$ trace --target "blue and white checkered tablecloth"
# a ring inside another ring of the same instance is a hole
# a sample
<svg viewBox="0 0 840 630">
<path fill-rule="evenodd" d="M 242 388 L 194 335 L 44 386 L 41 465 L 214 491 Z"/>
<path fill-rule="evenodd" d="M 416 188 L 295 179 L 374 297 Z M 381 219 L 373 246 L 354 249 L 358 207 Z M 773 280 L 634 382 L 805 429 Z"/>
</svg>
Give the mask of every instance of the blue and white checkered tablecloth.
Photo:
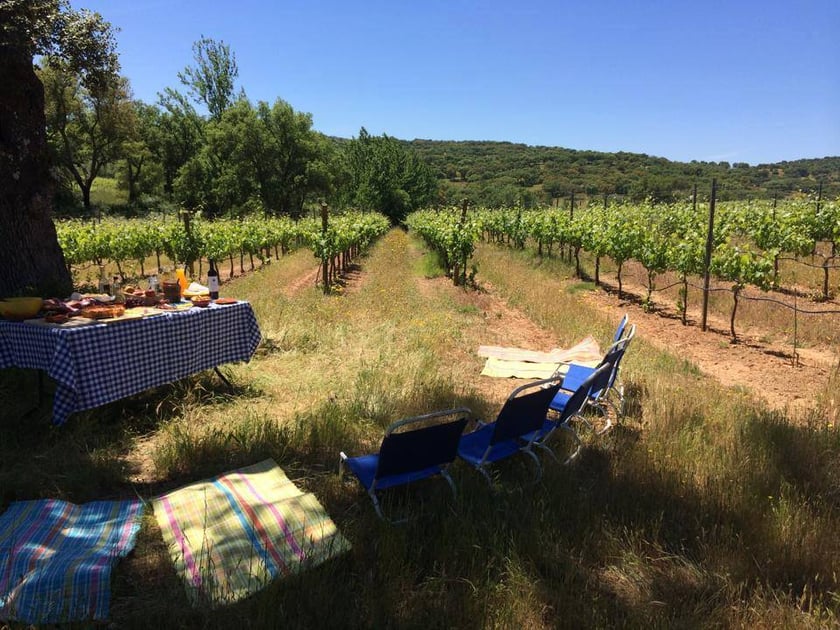
<svg viewBox="0 0 840 630">
<path fill-rule="evenodd" d="M 226 363 L 250 360 L 262 337 L 250 303 L 238 302 L 232 305 L 195 308 L 180 312 L 168 312 L 152 317 L 109 324 L 96 324 L 67 328 L 51 327 L 0 321 L 0 368 L 15 367 L 41 369 L 57 382 L 52 423 L 62 425 L 71 413 L 95 407 Z"/>
</svg>

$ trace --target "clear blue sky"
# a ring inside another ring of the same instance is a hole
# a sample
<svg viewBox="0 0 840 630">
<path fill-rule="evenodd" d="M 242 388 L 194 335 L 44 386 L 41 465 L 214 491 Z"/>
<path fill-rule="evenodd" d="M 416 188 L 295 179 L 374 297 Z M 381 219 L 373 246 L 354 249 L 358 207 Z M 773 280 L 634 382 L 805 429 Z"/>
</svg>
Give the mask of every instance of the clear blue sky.
<svg viewBox="0 0 840 630">
<path fill-rule="evenodd" d="M 179 87 L 176 73 L 192 62 L 191 44 L 202 35 L 230 44 L 240 69 L 239 81 L 251 101 L 285 99 L 296 109 L 312 113 L 317 131 L 350 138 L 363 126 L 373 134 L 385 133 L 403 139 L 499 140 L 580 149 L 639 152 L 674 159 L 757 163 L 840 155 L 840 0 L 658 0 L 507 0 L 381 0 L 356 2 L 345 0 L 73 0 L 73 7 L 96 10 L 120 30 L 117 37 L 123 72 L 130 80 L 135 97 L 151 103 L 165 86 Z"/>
</svg>

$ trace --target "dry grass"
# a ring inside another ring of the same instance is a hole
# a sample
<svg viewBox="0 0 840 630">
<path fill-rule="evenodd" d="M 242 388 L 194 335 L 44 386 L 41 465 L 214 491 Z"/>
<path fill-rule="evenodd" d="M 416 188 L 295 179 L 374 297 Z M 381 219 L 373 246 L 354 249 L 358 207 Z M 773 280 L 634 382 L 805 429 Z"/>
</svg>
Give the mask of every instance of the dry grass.
<svg viewBox="0 0 840 630">
<path fill-rule="evenodd" d="M 494 490 L 465 466 L 453 467 L 460 496 L 453 503 L 444 484 L 431 483 L 391 495 L 386 508 L 419 516 L 403 528 L 381 524 L 356 483 L 337 480 L 337 451 L 357 454 L 375 449 L 387 424 L 398 417 L 463 404 L 492 417 L 501 399 L 481 378 L 475 348 L 490 333 L 495 314 L 483 306 L 488 294 L 467 292 L 430 279 L 420 246 L 399 230 L 382 239 L 363 262 L 363 280 L 340 296 L 324 296 L 312 286 L 288 289 L 315 266 L 310 252 L 300 252 L 223 286 L 223 293 L 251 299 L 266 339 L 252 363 L 228 368 L 233 391 L 207 374 L 76 416 L 61 430 L 49 430 L 45 406 L 30 413 L 14 392 L 34 392 L 33 375 L 14 372 L 0 374 L 0 395 L 11 401 L 0 434 L 0 509 L 15 499 L 56 496 L 76 501 L 139 494 L 144 497 L 271 455 L 299 485 L 315 493 L 353 544 L 353 552 L 311 572 L 278 582 L 245 602 L 216 611 L 191 610 L 168 561 L 153 518 L 145 517 L 136 552 L 116 570 L 112 618 L 121 627 L 476 627 L 816 627 L 837 623 L 838 504 L 840 437 L 836 422 L 814 421 L 808 426 L 794 426 L 742 393 L 726 390 L 700 375 L 693 365 L 636 340 L 625 364 L 631 412 L 622 425 L 599 440 L 591 439 L 577 465 L 564 469 L 547 460 L 542 483 L 530 485 L 531 472 L 524 463 L 501 466 Z M 607 339 L 615 323 L 604 321 L 565 291 L 553 268 L 511 250 L 481 248 L 478 275 L 564 346 L 587 334 Z M 827 391 L 822 402 L 827 410 L 836 396 Z"/>
</svg>

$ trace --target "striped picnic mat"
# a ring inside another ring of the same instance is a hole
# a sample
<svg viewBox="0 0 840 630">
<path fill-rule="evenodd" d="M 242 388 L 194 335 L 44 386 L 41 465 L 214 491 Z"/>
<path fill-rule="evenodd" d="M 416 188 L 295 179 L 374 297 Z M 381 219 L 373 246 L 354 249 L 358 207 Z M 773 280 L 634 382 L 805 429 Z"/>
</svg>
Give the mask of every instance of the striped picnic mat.
<svg viewBox="0 0 840 630">
<path fill-rule="evenodd" d="M 212 607 L 237 601 L 260 590 L 272 580 L 313 567 L 350 548 L 350 544 L 340 533 L 314 495 L 301 493 L 272 459 L 192 484 L 153 500 L 154 512 L 177 572 L 184 581 L 188 597 L 193 604 Z"/>
<path fill-rule="evenodd" d="M 0 518 L 0 619 L 13 620 L 34 624 L 107 619 L 110 601 L 110 573 L 117 560 L 125 556 L 133 549 L 143 507 L 141 501 L 99 501 L 80 505 L 54 500 L 14 502 Z"/>
</svg>

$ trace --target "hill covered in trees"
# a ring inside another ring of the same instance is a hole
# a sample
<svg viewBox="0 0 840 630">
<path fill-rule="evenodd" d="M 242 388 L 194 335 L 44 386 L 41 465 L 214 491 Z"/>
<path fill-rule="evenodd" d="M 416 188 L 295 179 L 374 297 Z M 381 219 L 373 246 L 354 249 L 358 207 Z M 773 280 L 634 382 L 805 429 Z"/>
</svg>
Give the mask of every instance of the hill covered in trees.
<svg viewBox="0 0 840 630">
<path fill-rule="evenodd" d="M 840 157 L 806 159 L 754 166 L 744 163 L 712 162 L 678 162 L 642 154 L 623 152 L 611 153 L 488 141 L 439 141 L 416 139 L 404 143 L 433 168 L 441 184 L 441 202 L 454 203 L 466 197 L 481 205 L 496 206 L 522 203 L 527 206 L 569 198 L 573 192 L 578 199 L 608 194 L 638 199 L 649 197 L 665 201 L 690 195 L 696 183 L 701 195 L 706 195 L 712 178 L 717 178 L 720 198 L 728 199 L 784 197 L 797 194 L 816 194 L 822 183 L 823 196 L 840 196 Z"/>
</svg>

